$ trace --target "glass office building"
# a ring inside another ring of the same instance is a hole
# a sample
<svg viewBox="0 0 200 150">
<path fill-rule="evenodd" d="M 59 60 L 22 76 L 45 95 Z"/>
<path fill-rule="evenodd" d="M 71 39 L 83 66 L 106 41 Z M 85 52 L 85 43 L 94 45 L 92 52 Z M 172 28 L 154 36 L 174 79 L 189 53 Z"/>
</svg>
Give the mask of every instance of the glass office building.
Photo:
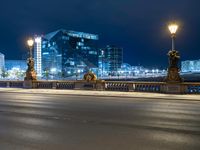
<svg viewBox="0 0 200 150">
<path fill-rule="evenodd" d="M 99 62 L 99 69 L 101 73 L 99 74 L 113 74 L 113 75 L 117 74 L 117 70 L 118 72 L 121 68 L 123 61 L 123 48 L 117 47 L 118 46 L 108 45 L 106 48 L 100 49 Z"/>
<path fill-rule="evenodd" d="M 181 64 L 181 70 L 183 73 L 190 72 L 200 72 L 200 60 L 185 60 L 187 61 L 182 61 Z"/>
<path fill-rule="evenodd" d="M 98 50 L 96 46 L 96 42 L 99 38 L 98 35 L 80 32 L 64 30 L 65 29 L 61 29 L 54 32 L 49 33 L 42 37 L 42 70 L 43 72 L 48 70 L 52 74 L 58 74 L 64 77 L 73 76 L 77 74 L 77 72 L 79 73 L 83 73 L 89 70 L 94 70 L 92 71 L 98 70 Z"/>
<path fill-rule="evenodd" d="M 34 65 L 36 66 L 34 66 L 37 73 L 37 77 L 40 78 L 42 75 L 42 59 L 41 55 L 42 51 L 42 46 L 41 48 L 42 44 L 42 37 L 38 36 L 36 36 L 34 40 L 34 59 L 35 63 Z"/>
<path fill-rule="evenodd" d="M 0 53 L 0 70 L 3 70 L 5 67 L 5 58 L 4 54 Z"/>
</svg>

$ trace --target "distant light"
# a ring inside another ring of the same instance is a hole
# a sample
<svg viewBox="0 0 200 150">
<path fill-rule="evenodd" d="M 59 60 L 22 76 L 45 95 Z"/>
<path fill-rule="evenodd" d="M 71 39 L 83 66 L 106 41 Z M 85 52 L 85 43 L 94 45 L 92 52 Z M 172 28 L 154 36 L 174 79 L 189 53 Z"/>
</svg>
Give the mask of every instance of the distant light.
<svg viewBox="0 0 200 150">
<path fill-rule="evenodd" d="M 57 69 L 55 68 L 51 68 L 51 72 L 56 72 Z"/>
<path fill-rule="evenodd" d="M 36 43 L 41 43 L 41 39 L 42 41 L 41 37 L 36 37 L 35 40 Z"/>
<path fill-rule="evenodd" d="M 50 52 L 44 52 L 41 54 L 46 55 L 50 54 L 48 53 Z"/>
<path fill-rule="evenodd" d="M 156 70 L 157 74 L 159 71 L 157 68 Z"/>
<path fill-rule="evenodd" d="M 168 27 L 169 30 L 171 34 L 175 34 L 176 33 L 178 29 L 178 25 L 176 24 L 170 24 Z"/>
<path fill-rule="evenodd" d="M 20 70 L 20 68 L 18 67 L 14 67 L 10 70 Z"/>
<path fill-rule="evenodd" d="M 29 39 L 27 42 L 28 46 L 31 47 L 32 47 L 34 43 L 33 39 Z"/>
</svg>

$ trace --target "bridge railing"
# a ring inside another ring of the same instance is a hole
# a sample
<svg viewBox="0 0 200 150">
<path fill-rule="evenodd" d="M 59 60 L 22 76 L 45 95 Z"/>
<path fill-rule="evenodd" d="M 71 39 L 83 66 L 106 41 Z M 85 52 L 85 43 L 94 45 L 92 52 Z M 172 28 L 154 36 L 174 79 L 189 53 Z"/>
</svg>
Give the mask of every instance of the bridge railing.
<svg viewBox="0 0 200 150">
<path fill-rule="evenodd" d="M 128 82 L 120 81 L 122 82 L 118 81 L 106 81 L 105 84 L 105 90 L 114 91 L 128 91 L 126 92 L 130 91 L 145 92 L 153 92 L 162 93 L 164 88 L 165 83 L 163 82 Z"/>
<path fill-rule="evenodd" d="M 186 82 L 184 83 L 183 83 L 185 91 L 185 94 L 200 94 L 200 83 L 196 83 Z"/>
<path fill-rule="evenodd" d="M 187 82 L 171 84 L 163 82 L 138 82 L 118 81 L 101 81 L 101 80 L 89 82 L 80 80 L 76 81 L 32 81 L 31 84 L 30 88 L 45 89 L 70 89 L 101 90 L 112 91 L 133 92 L 143 92 L 164 93 L 173 93 L 173 89 L 174 90 L 178 90 L 178 92 L 176 93 L 183 94 L 200 94 L 200 82 L 195 83 L 191 82 Z M 25 85 L 25 81 L 0 81 L 0 87 L 3 88 L 7 88 L 5 87 L 12 88 L 26 88 Z M 172 92 L 168 92 L 171 90 Z"/>
<path fill-rule="evenodd" d="M 33 88 L 50 89 L 74 89 L 75 87 L 75 81 L 33 81 Z"/>
<path fill-rule="evenodd" d="M 162 93 L 164 92 L 165 86 L 166 84 L 163 82 L 137 82 L 133 83 L 133 90 L 139 92 L 149 92 Z"/>
<path fill-rule="evenodd" d="M 11 81 L 8 80 L 4 81 L 0 81 L 0 87 L 3 88 L 7 87 L 14 88 L 23 88 L 23 85 L 24 81 Z"/>
<path fill-rule="evenodd" d="M 132 83 L 131 82 L 117 81 L 105 81 L 105 90 L 110 91 L 130 91 L 130 86 L 132 86 Z"/>
</svg>

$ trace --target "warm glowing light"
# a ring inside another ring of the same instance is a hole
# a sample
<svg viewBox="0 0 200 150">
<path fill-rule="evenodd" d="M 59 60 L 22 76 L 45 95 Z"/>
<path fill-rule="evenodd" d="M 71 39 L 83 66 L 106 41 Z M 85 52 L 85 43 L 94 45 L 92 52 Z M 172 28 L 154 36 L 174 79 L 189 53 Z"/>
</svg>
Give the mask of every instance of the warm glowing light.
<svg viewBox="0 0 200 150">
<path fill-rule="evenodd" d="M 175 34 L 178 29 L 178 25 L 176 24 L 170 24 L 168 27 L 169 30 L 171 34 Z"/>
<path fill-rule="evenodd" d="M 34 42 L 32 39 L 29 39 L 27 42 L 28 46 L 31 47 L 33 46 Z"/>
</svg>

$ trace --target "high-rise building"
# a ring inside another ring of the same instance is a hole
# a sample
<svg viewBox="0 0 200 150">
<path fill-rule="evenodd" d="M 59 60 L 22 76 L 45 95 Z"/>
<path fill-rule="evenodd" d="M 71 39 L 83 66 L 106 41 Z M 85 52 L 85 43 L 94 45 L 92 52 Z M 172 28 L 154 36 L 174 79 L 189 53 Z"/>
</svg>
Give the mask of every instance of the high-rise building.
<svg viewBox="0 0 200 150">
<path fill-rule="evenodd" d="M 42 44 L 42 71 L 47 70 L 51 71 L 53 73 L 62 73 L 63 76 L 72 76 L 76 74 L 78 70 L 78 72 L 84 72 L 89 69 L 92 70 L 97 70 L 98 66 L 98 50 L 96 46 L 96 42 L 98 39 L 98 35 L 80 32 L 64 30 L 65 29 L 61 29 L 54 32 L 52 32 L 44 36 L 43 35 Z"/>
<path fill-rule="evenodd" d="M 34 55 L 35 69 L 37 74 L 37 78 L 38 77 L 40 78 L 42 74 L 42 59 L 41 55 L 42 51 L 42 37 L 38 36 L 36 36 L 34 42 Z"/>
<path fill-rule="evenodd" d="M 3 70 L 5 67 L 5 58 L 4 54 L 0 53 L 0 70 Z"/>
<path fill-rule="evenodd" d="M 116 46 L 108 45 L 106 48 L 100 49 L 99 62 L 99 70 L 101 70 L 103 72 L 115 73 L 121 68 L 123 61 L 123 49 Z"/>
<path fill-rule="evenodd" d="M 181 64 L 181 71 L 184 72 L 200 72 L 200 60 L 185 60 L 187 61 L 182 61 Z"/>
</svg>

